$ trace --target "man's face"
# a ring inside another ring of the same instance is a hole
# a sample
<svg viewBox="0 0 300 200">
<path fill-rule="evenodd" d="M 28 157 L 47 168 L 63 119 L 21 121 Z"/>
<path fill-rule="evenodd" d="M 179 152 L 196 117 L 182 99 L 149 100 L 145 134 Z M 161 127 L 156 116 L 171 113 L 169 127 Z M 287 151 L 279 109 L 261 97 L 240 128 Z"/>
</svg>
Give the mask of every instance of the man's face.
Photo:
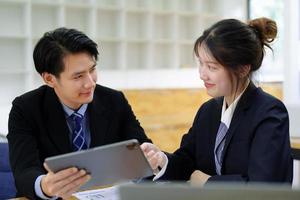
<svg viewBox="0 0 300 200">
<path fill-rule="evenodd" d="M 50 83 L 46 81 L 49 86 L 54 88 L 56 94 L 62 103 L 69 107 L 73 109 L 78 109 L 82 104 L 89 103 L 93 100 L 94 89 L 95 89 L 97 78 L 96 65 L 96 61 L 92 56 L 87 53 L 81 53 L 69 54 L 64 57 L 64 71 L 59 74 L 59 78 L 54 76 L 55 75 L 49 74 L 45 76 L 50 76 L 51 81 Z M 43 75 L 44 81 L 46 77 Z"/>
</svg>

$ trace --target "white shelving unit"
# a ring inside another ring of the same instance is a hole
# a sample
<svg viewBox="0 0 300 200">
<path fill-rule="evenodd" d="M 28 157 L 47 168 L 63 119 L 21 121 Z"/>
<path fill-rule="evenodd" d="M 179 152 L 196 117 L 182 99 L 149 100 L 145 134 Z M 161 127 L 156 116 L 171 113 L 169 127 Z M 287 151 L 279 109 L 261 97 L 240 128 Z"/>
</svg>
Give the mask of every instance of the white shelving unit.
<svg viewBox="0 0 300 200">
<path fill-rule="evenodd" d="M 199 86 L 197 71 L 193 57 L 193 42 L 200 36 L 204 29 L 209 27 L 213 23 L 222 18 L 236 17 L 244 20 L 246 16 L 246 10 L 247 0 L 230 0 L 226 1 L 208 0 L 0 0 L 0 93 L 3 94 L 0 99 L 0 104 L 6 111 L 14 97 L 40 85 L 41 81 L 34 68 L 32 57 L 34 46 L 40 37 L 47 31 L 63 26 L 81 30 L 98 43 L 100 53 L 98 67 L 100 74 L 99 83 L 120 89 L 129 88 L 183 87 Z M 234 9 L 244 10 L 244 14 L 233 15 L 230 6 Z M 183 78 L 177 76 L 190 75 L 184 82 L 177 82 Z"/>
</svg>

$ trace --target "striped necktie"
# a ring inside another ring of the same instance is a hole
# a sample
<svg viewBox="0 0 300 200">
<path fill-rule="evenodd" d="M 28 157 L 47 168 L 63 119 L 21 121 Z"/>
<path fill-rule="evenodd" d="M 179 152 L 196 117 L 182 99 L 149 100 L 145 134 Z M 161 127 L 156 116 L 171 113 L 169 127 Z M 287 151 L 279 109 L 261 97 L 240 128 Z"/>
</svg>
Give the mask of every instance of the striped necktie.
<svg viewBox="0 0 300 200">
<path fill-rule="evenodd" d="M 217 134 L 215 144 L 214 153 L 215 161 L 216 171 L 218 175 L 221 175 L 222 159 L 222 153 L 224 148 L 225 142 L 225 137 L 228 129 L 226 125 L 222 122 L 221 121 Z"/>
<path fill-rule="evenodd" d="M 72 132 L 72 143 L 73 151 L 78 151 L 83 149 L 87 149 L 87 145 L 85 140 L 85 136 L 82 124 L 83 120 L 83 116 L 80 114 L 76 112 L 75 112 L 70 116 L 74 123 L 74 126 Z"/>
</svg>

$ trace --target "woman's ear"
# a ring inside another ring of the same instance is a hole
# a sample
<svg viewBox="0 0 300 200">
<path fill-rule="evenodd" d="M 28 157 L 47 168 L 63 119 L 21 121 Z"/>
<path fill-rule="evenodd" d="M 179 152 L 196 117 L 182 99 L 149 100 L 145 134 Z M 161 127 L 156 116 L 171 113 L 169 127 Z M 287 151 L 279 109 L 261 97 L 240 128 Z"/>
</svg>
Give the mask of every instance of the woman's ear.
<svg viewBox="0 0 300 200">
<path fill-rule="evenodd" d="M 249 65 L 245 65 L 241 66 L 238 70 L 239 79 L 240 78 L 244 78 L 248 76 L 250 72 L 251 66 Z"/>
<path fill-rule="evenodd" d="M 43 72 L 42 75 L 41 75 L 45 83 L 50 87 L 54 88 L 54 87 L 56 83 L 56 77 L 52 74 L 45 72 Z"/>
</svg>

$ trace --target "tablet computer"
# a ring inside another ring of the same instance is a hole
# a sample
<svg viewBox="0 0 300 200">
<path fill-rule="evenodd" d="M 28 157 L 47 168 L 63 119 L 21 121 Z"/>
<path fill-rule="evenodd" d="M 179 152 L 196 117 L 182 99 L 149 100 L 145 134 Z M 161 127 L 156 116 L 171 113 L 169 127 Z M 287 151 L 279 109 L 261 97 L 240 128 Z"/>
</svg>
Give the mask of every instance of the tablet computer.
<svg viewBox="0 0 300 200">
<path fill-rule="evenodd" d="M 81 189 L 85 189 L 96 186 L 107 185 L 125 181 L 137 179 L 153 175 L 153 171 L 143 153 L 140 147 L 139 142 L 135 139 L 125 141 L 102 146 L 56 156 L 46 158 L 45 161 L 51 170 L 55 172 L 71 167 L 76 167 L 80 169 L 84 169 L 91 174 L 91 178 L 89 182 L 82 186 Z"/>
</svg>

